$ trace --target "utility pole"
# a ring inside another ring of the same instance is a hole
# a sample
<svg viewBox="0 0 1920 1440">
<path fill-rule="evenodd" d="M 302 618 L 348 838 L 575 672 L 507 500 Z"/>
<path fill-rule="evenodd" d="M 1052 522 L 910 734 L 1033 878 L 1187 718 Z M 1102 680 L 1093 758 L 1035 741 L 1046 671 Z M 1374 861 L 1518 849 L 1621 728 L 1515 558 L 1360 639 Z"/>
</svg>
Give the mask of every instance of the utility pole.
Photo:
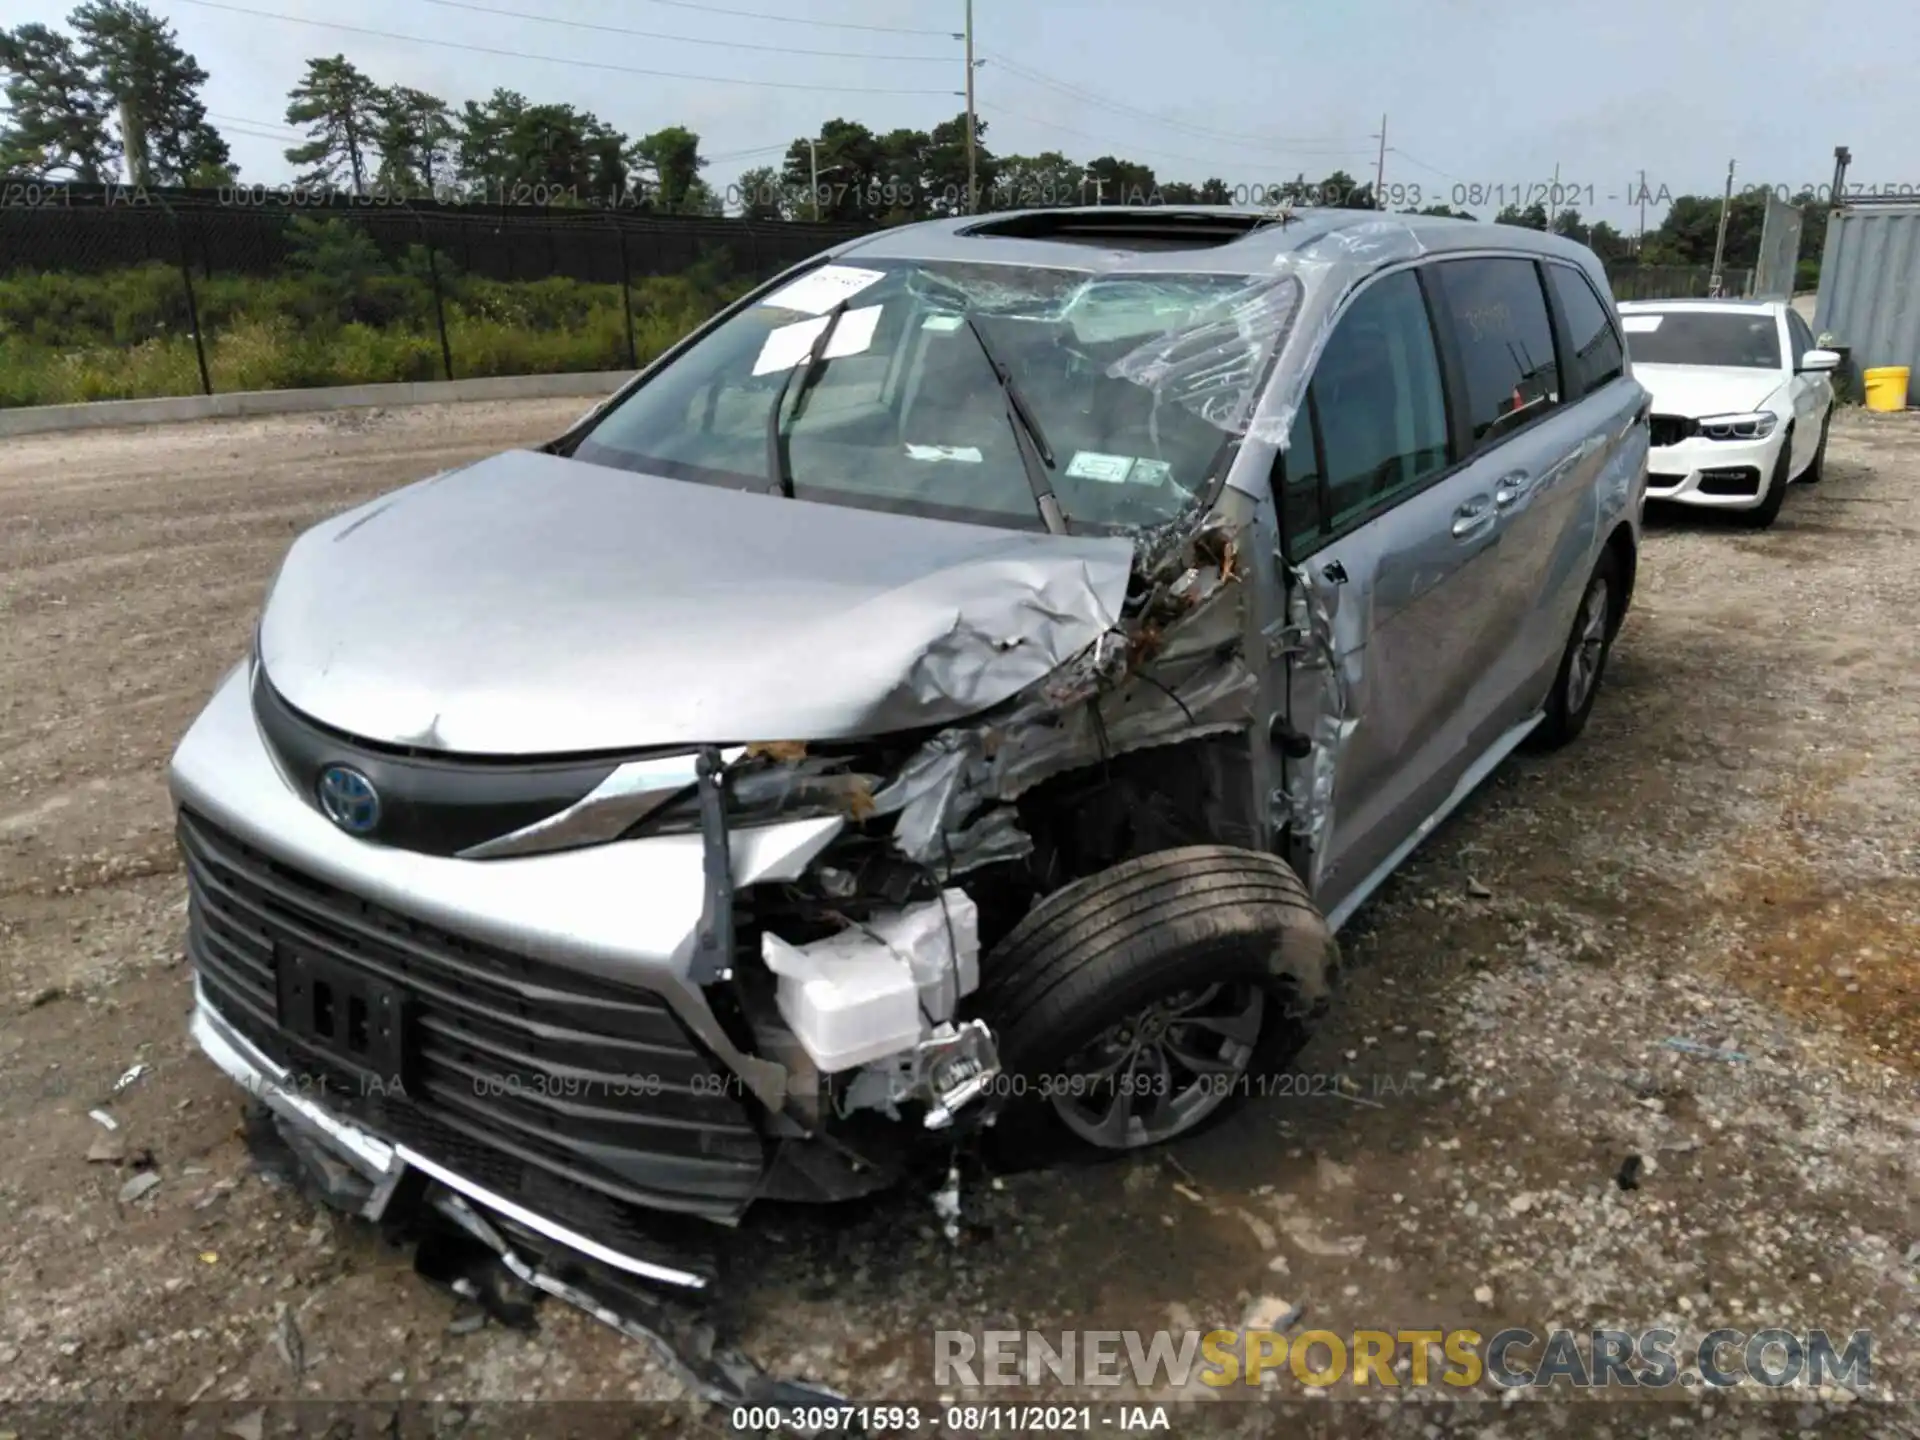
<svg viewBox="0 0 1920 1440">
<path fill-rule="evenodd" d="M 1829 196 L 1829 208 L 1837 208 L 1843 204 L 1845 189 L 1845 179 L 1851 158 L 1850 149 L 1845 146 L 1837 146 L 1834 151 L 1835 161 L 1835 168 Z"/>
<path fill-rule="evenodd" d="M 1547 214 L 1547 231 L 1552 233 L 1558 209 L 1560 165 L 1557 161 L 1554 168 L 1552 183 L 1548 197 Z"/>
<path fill-rule="evenodd" d="M 966 74 L 965 94 L 966 112 L 967 194 L 967 210 L 970 215 L 977 209 L 976 135 L 973 23 L 973 0 L 965 0 L 965 29 L 964 33 Z"/>
<path fill-rule="evenodd" d="M 1730 159 L 1718 228 L 1710 281 L 1710 297 L 1719 298 L 1722 291 L 1722 265 L 1736 163 Z"/>
<path fill-rule="evenodd" d="M 820 218 L 819 177 L 816 140 L 809 138 L 808 143 L 810 162 L 810 195 L 811 219 L 817 222 Z"/>
<path fill-rule="evenodd" d="M 1374 208 L 1384 211 L 1387 207 L 1383 193 L 1384 171 L 1384 158 L 1386 151 L 1387 125 L 1387 116 L 1384 112 L 1378 137 L 1379 145 L 1376 166 L 1376 175 L 1373 193 Z"/>
<path fill-rule="evenodd" d="M 1636 260 L 1639 259 L 1644 245 L 1645 227 L 1645 215 L 1647 192 L 1644 167 L 1640 172 L 1640 179 L 1638 197 L 1639 220 L 1635 252 Z"/>
</svg>

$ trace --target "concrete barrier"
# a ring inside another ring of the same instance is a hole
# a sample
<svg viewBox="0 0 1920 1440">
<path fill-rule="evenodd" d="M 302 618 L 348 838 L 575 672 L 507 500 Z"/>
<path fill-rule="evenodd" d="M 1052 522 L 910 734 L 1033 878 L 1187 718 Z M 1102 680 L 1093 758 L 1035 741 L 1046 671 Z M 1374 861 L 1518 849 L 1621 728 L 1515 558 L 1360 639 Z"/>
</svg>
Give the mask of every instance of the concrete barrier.
<svg viewBox="0 0 1920 1440">
<path fill-rule="evenodd" d="M 628 380 L 633 372 L 622 371 L 479 378 L 449 381 L 389 383 L 305 389 L 273 390 L 0 409 L 0 437 L 57 431 L 383 406 L 400 406 L 448 402 L 571 397 L 594 398 L 608 395 Z"/>
</svg>

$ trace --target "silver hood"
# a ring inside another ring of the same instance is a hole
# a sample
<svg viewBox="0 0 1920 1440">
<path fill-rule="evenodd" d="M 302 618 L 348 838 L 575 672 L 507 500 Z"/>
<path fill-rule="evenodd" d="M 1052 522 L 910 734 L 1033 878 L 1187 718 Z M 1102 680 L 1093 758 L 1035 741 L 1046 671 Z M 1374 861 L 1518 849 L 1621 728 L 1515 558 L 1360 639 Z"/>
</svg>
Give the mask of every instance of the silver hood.
<svg viewBox="0 0 1920 1440">
<path fill-rule="evenodd" d="M 401 490 L 319 525 L 295 541 L 268 598 L 258 638 L 265 675 L 290 704 L 320 722 L 368 740 L 469 754 L 530 755 L 701 743 L 845 739 L 955 721 L 1009 698 L 1117 625 L 1134 551 L 1130 540 L 1051 536 L 810 503 L 683 482 L 531 452 L 507 452 Z"/>
</svg>

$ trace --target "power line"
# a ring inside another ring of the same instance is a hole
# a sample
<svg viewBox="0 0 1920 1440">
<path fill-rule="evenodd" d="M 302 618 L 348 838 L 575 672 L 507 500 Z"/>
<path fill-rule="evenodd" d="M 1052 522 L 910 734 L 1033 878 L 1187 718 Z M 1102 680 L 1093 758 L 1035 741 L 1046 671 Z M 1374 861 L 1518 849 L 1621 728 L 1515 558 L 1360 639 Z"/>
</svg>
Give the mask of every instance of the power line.
<svg viewBox="0 0 1920 1440">
<path fill-rule="evenodd" d="M 283 131 L 289 134 L 304 136 L 306 132 L 277 121 L 261 121 L 253 118 L 207 111 L 207 118 L 223 122 L 228 125 L 256 127 L 262 129 Z"/>
<path fill-rule="evenodd" d="M 227 4 L 214 0 L 183 0 L 187 4 L 220 11 L 391 40 L 521 60 L 532 60 L 573 67 L 641 76 L 757 88 L 767 88 L 848 94 L 951 95 L 958 92 L 943 90 L 876 87 L 744 79 L 736 77 L 702 75 L 634 67 L 575 57 L 556 57 L 461 42 L 408 35 L 330 21 L 315 20 Z"/>
<path fill-rule="evenodd" d="M 960 38 L 958 31 L 926 29 L 808 19 L 800 17 L 717 7 L 691 0 L 645 0 L 645 2 L 695 11 L 702 14 L 713 14 L 771 22 L 874 33 L 926 36 L 954 39 Z"/>
<path fill-rule="evenodd" d="M 1052 129 L 1103 145 L 1111 145 L 1111 136 L 1096 135 L 1062 124 L 1026 115 L 995 105 L 987 110 L 989 120 L 996 115 L 1048 129 Z M 1141 145 L 1127 145 L 1126 149 L 1151 156 L 1174 160 L 1205 168 L 1217 167 L 1220 157 L 1203 158 Z M 1360 152 L 1348 151 L 1339 153 L 1352 155 Z"/>
<path fill-rule="evenodd" d="M 764 155 L 785 154 L 791 147 L 793 142 L 783 142 L 778 144 L 720 153 L 708 156 L 703 154 L 700 158 L 710 164 L 725 161 L 734 161 L 753 158 Z"/>
<path fill-rule="evenodd" d="M 844 50 L 798 48 L 786 45 L 760 44 L 737 40 L 680 36 L 616 25 L 539 14 L 473 3 L 468 0 L 418 0 L 423 3 L 488 15 L 653 40 L 738 50 L 778 53 L 782 55 L 886 62 L 951 64 L 952 56 L 941 56 L 851 53 Z"/>
<path fill-rule="evenodd" d="M 223 135 L 231 135 L 262 140 L 281 147 L 291 148 L 303 141 L 305 137 L 297 135 L 279 134 L 253 129 L 230 122 L 224 122 L 218 128 Z"/>
<path fill-rule="evenodd" d="M 1388 147 L 1389 151 L 1419 168 L 1447 179 L 1462 183 L 1459 177 L 1438 168 L 1413 156 L 1399 147 Z"/>
<path fill-rule="evenodd" d="M 1275 153 L 1303 154 L 1314 148 L 1335 147 L 1326 153 L 1353 154 L 1357 149 L 1335 137 L 1279 137 L 1224 130 L 1187 121 L 1115 100 L 1080 86 L 1045 75 L 997 54 L 990 54 L 988 58 L 994 66 L 1020 79 L 1056 90 L 1075 99 L 1116 113 L 1150 121 L 1201 138 L 1244 143 L 1245 147 L 1266 149 Z"/>
</svg>

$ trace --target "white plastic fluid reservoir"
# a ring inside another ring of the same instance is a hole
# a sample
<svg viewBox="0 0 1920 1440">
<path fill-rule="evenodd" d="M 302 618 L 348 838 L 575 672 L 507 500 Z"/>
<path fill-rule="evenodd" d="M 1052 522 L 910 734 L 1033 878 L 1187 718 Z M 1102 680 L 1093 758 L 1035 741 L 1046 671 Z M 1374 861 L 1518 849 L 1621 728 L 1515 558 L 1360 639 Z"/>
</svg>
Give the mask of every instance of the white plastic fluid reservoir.
<svg viewBox="0 0 1920 1440">
<path fill-rule="evenodd" d="M 935 1022 L 951 1019 L 958 999 L 978 988 L 978 914 L 976 905 L 964 891 L 956 888 L 944 891 L 940 897 L 873 920 L 869 928 L 909 962 L 920 988 L 922 1004 Z"/>
<path fill-rule="evenodd" d="M 927 1033 L 922 1010 L 937 1020 L 949 1018 L 956 1000 L 976 987 L 978 971 L 977 911 L 971 899 L 956 888 L 937 899 L 874 919 L 867 928 L 853 928 L 798 947 L 768 932 L 762 936 L 763 959 L 777 979 L 777 1003 L 782 1016 L 823 1073 L 835 1073 L 909 1049 Z"/>
</svg>

